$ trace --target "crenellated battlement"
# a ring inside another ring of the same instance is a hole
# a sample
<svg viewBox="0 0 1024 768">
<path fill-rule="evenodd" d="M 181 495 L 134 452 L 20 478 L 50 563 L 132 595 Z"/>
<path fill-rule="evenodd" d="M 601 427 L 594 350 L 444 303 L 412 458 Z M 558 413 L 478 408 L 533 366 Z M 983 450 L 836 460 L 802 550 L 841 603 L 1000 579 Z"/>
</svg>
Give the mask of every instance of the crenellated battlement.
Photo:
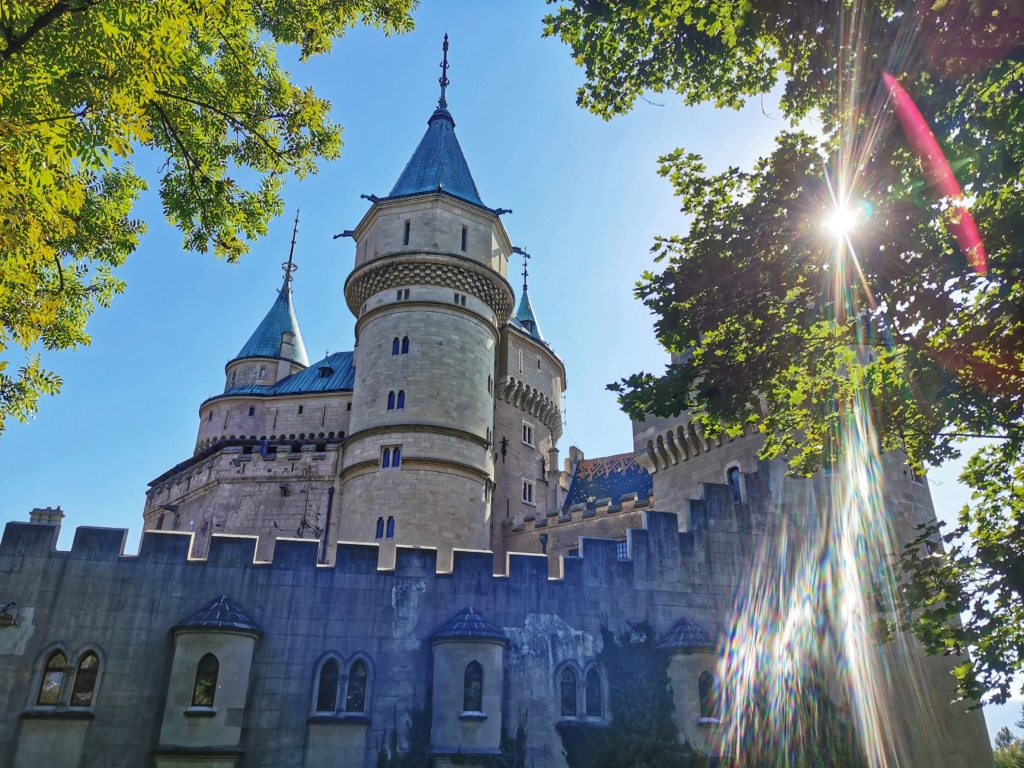
<svg viewBox="0 0 1024 768">
<path fill-rule="evenodd" d="M 700 422 L 693 420 L 687 412 L 674 419 L 659 419 L 641 423 L 634 423 L 635 460 L 652 475 L 712 451 L 734 441 L 761 434 L 755 426 L 747 424 L 742 435 L 735 437 L 722 434 L 712 438 L 706 436 Z"/>
</svg>

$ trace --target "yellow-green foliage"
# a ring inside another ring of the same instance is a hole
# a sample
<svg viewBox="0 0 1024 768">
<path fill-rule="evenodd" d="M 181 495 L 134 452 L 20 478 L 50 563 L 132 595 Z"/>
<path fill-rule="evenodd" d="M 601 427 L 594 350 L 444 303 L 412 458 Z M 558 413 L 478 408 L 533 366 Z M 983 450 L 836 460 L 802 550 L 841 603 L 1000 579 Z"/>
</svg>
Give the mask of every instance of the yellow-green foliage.
<svg viewBox="0 0 1024 768">
<path fill-rule="evenodd" d="M 332 41 L 358 22 L 377 25 L 387 34 L 410 29 L 413 0 L 308 0 L 233 2 L 191 2 L 184 0 L 11 0 L 0 4 L 0 316 L 0 432 L 8 415 L 23 420 L 36 412 L 38 394 L 57 392 L 61 379 L 42 369 L 35 355 L 17 372 L 9 371 L 11 347 L 61 349 L 89 343 L 84 324 L 97 306 L 104 306 L 125 287 L 113 272 L 136 247 L 145 224 L 130 217 L 133 205 L 146 184 L 126 161 L 139 146 L 155 149 L 166 157 L 158 187 L 167 218 L 183 231 L 185 247 L 235 260 L 248 250 L 248 241 L 265 233 L 268 221 L 282 211 L 281 189 L 284 176 L 315 173 L 318 159 L 338 156 L 341 130 L 327 119 L 329 103 L 292 83 L 276 58 L 278 44 L 297 45 L 303 58 L 330 50 Z"/>
</svg>

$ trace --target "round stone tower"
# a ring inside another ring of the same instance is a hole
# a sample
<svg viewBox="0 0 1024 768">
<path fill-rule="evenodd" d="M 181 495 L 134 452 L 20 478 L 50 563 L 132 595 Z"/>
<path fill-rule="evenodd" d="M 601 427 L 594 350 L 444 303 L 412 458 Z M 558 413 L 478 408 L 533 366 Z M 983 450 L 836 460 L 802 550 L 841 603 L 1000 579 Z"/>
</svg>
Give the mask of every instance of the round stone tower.
<svg viewBox="0 0 1024 768">
<path fill-rule="evenodd" d="M 343 509 L 337 537 L 344 540 L 378 540 L 386 551 L 401 543 L 438 547 L 440 563 L 448 562 L 452 548 L 488 549 L 494 469 L 492 450 L 494 372 L 500 328 L 511 314 L 513 293 L 505 278 L 512 246 L 497 213 L 483 204 L 453 130 L 455 124 L 443 97 L 447 79 L 442 77 L 442 98 L 429 120 L 427 131 L 391 193 L 385 198 L 370 197 L 372 205 L 353 233 L 356 246 L 355 266 L 345 285 L 346 302 L 356 318 L 355 383 L 349 436 L 346 441 L 340 477 Z"/>
</svg>

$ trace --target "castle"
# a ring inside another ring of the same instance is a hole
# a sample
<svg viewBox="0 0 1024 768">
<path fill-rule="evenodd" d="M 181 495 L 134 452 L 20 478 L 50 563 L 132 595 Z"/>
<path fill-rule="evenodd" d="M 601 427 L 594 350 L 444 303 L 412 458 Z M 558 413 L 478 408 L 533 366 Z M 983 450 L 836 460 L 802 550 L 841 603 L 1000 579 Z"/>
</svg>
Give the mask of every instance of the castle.
<svg viewBox="0 0 1024 768">
<path fill-rule="evenodd" d="M 225 369 L 224 392 L 201 403 L 194 453 L 149 483 L 143 515 L 145 532 L 138 555 L 124 555 L 124 530 L 78 528 L 70 551 L 55 550 L 60 512 L 37 510 L 31 522 L 7 524 L 0 550 L 0 766 L 183 768 L 373 766 L 381 743 L 416 707 L 430 712 L 430 751 L 436 764 L 484 764 L 523 715 L 528 715 L 527 757 L 537 767 L 566 765 L 555 725 L 565 721 L 607 725 L 610 680 L 596 661 L 602 625 L 620 629 L 646 619 L 666 655 L 679 737 L 701 752 L 714 753 L 716 728 L 729 717 L 712 703 L 719 646 L 738 587 L 748 579 L 763 545 L 783 534 L 795 543 L 817 528 L 831 478 L 790 479 L 781 463 L 758 460 L 758 433 L 709 441 L 687 417 L 636 422 L 631 452 L 590 460 L 574 447 L 559 461 L 565 364 L 543 337 L 524 282 L 517 302 L 508 276 L 515 249 L 497 210 L 484 205 L 456 137 L 443 75 L 440 98 L 417 148 L 388 196 L 376 198 L 354 231 L 355 264 L 344 286 L 345 301 L 357 319 L 355 348 L 310 363 L 292 304 L 293 259 L 269 311 Z M 950 660 L 916 655 L 904 678 L 891 680 L 891 696 L 917 703 L 897 713 L 908 765 L 975 768 L 992 764 L 983 717 L 954 704 Z M 927 488 L 896 455 L 883 457 L 886 509 L 904 538 L 935 515 Z"/>
</svg>

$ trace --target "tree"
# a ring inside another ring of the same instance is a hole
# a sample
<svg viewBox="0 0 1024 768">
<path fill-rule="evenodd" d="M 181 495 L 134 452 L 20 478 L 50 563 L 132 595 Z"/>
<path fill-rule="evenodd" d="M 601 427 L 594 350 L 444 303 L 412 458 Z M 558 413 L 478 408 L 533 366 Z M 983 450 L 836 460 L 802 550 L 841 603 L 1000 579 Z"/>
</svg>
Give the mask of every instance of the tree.
<svg viewBox="0 0 1024 768">
<path fill-rule="evenodd" d="M 691 223 L 686 235 L 659 238 L 653 247 L 662 271 L 644 275 L 635 292 L 655 314 L 658 338 L 675 356 L 663 374 L 637 373 L 612 386 L 631 417 L 670 416 L 688 409 L 709 436 L 755 425 L 765 434 L 764 458 L 787 456 L 795 473 L 809 473 L 837 459 L 839 422 L 852 403 L 869 399 L 883 449 L 904 451 L 914 467 L 955 457 L 965 436 L 994 436 L 1000 444 L 975 456 L 963 478 L 975 488 L 976 502 L 945 537 L 951 552 L 925 557 L 917 546 L 907 551 L 908 596 L 921 635 L 932 652 L 964 653 L 969 646 L 987 642 L 976 662 L 965 661 L 957 672 L 964 695 L 1004 700 L 1022 663 L 1020 617 L 1024 586 L 1017 572 L 1021 545 L 1020 481 L 1024 470 L 1024 257 L 1020 235 L 1024 221 L 1024 9 L 1009 0 L 942 0 L 924 5 L 910 0 L 722 0 L 649 0 L 639 3 L 575 0 L 548 16 L 546 33 L 565 40 L 587 76 L 577 102 L 605 118 L 627 111 L 645 91 L 678 93 L 688 103 L 710 102 L 731 108 L 784 84 L 781 109 L 792 126 L 814 124 L 816 134 L 793 126 L 778 135 L 774 150 L 751 170 L 709 171 L 700 157 L 680 148 L 662 158 L 661 173 L 670 180 Z M 824 225 L 839 214 L 857 225 L 839 232 Z M 917 545 L 934 540 L 935 530 L 923 530 Z M 963 626 L 950 618 L 972 608 Z M 977 222 L 981 240 L 964 235 Z M 940 145 L 929 143 L 928 126 L 935 131 Z"/>
<path fill-rule="evenodd" d="M 1017 741 L 1008 727 L 1004 726 L 997 733 L 994 740 L 994 743 L 997 749 L 999 749 L 1011 746 Z"/>
<path fill-rule="evenodd" d="M 281 188 L 286 175 L 301 177 L 316 171 L 318 161 L 338 156 L 341 130 L 327 119 L 329 103 L 292 83 L 276 57 L 279 45 L 296 45 L 302 59 L 329 51 L 333 40 L 357 23 L 373 24 L 388 34 L 412 29 L 410 12 L 417 0 L 306 0 L 211 3 L 182 0 L 154 3 L 141 0 L 15 0 L 0 7 L 0 304 L 0 432 L 9 416 L 23 421 L 36 412 L 39 394 L 59 391 L 61 381 L 32 353 L 18 371 L 12 369 L 12 350 L 63 349 L 89 343 L 85 328 L 88 317 L 125 287 L 114 271 L 135 249 L 146 225 L 130 217 L 133 205 L 147 185 L 127 161 L 137 147 L 155 150 L 165 157 L 158 189 L 167 219 L 182 230 L 186 248 L 236 260 L 248 250 L 248 241 L 265 234 L 269 220 L 282 212 Z"/>
</svg>

